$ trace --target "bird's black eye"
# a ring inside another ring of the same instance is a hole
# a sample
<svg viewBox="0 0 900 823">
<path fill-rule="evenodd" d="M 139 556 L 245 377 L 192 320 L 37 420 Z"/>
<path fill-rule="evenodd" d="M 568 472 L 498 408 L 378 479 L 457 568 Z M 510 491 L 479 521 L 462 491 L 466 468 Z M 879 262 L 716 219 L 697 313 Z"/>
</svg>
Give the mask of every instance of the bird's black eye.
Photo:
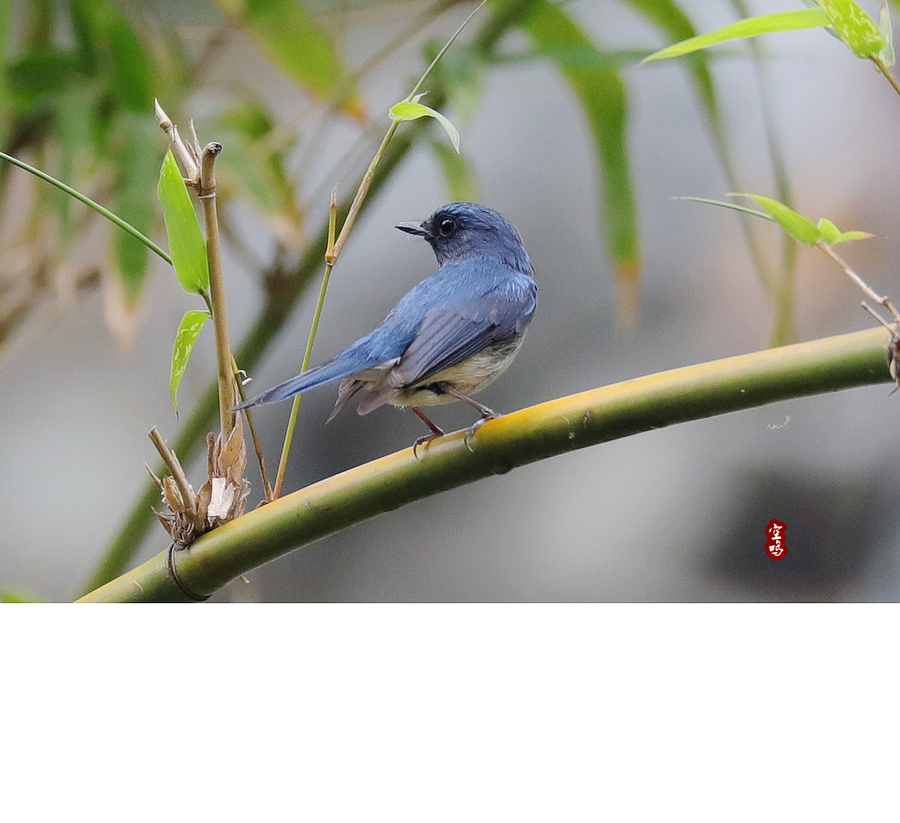
<svg viewBox="0 0 900 823">
<path fill-rule="evenodd" d="M 441 219 L 438 225 L 438 231 L 442 237 L 448 237 L 456 231 L 456 224 L 453 219 L 445 217 L 446 218 Z"/>
</svg>

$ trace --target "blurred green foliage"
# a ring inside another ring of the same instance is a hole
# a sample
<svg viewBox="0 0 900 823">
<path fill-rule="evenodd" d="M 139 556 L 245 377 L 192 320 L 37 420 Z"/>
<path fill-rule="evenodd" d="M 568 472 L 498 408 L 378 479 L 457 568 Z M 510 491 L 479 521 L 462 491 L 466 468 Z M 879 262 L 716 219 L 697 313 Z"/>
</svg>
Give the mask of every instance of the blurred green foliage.
<svg viewBox="0 0 900 823">
<path fill-rule="evenodd" d="M 299 0 L 212 0 L 191 6 L 190 28 L 178 19 L 179 5 L 102 0 L 16 0 L 0 4 L 0 34 L 6 45 L 7 64 L 0 78 L 0 143 L 6 152 L 23 158 L 107 206 L 148 236 L 160 230 L 154 191 L 164 139 L 153 118 L 152 101 L 157 96 L 174 115 L 191 95 L 203 94 L 204 129 L 227 147 L 221 158 L 221 196 L 242 198 L 255 209 L 271 232 L 275 256 L 303 250 L 306 208 L 295 169 L 314 167 L 325 139 L 309 140 L 309 113 L 287 124 L 275 112 L 259 80 L 251 76 L 224 92 L 216 86 L 213 66 L 231 42 L 244 36 L 282 76 L 302 89 L 323 115 L 315 128 L 323 131 L 336 116 L 363 133 L 367 123 L 357 81 L 372 63 L 386 59 L 454 3 L 440 0 L 426 9 L 418 5 L 397 40 L 361 66 L 352 68 L 333 33 Z M 619 72 L 635 58 L 610 52 L 579 24 L 568 5 L 547 0 L 492 0 L 476 21 L 485 33 L 498 26 L 522 28 L 531 40 L 530 51 L 519 59 L 551 60 L 572 88 L 585 113 L 587 135 L 596 148 L 599 199 L 603 213 L 599 230 L 606 240 L 614 274 L 634 280 L 640 264 L 639 237 L 627 137 L 627 88 Z M 30 249 L 33 270 L 54 272 L 69 263 L 94 218 L 66 196 L 35 183 L 24 210 L 18 200 L 21 245 Z M 76 287 L 94 284 L 98 271 L 119 305 L 118 330 L 127 338 L 132 308 L 143 293 L 149 262 L 146 248 L 129 235 L 103 227 L 108 239 L 105 253 L 78 256 Z M 450 106 L 464 124 L 479 105 L 482 76 L 504 61 L 502 50 L 482 50 L 476 44 L 456 43 L 434 78 Z M 469 157 L 452 158 L 437 141 L 429 140 L 452 197 L 477 197 L 477 164 Z M 617 0 L 671 36 L 688 36 L 694 32 L 677 3 Z M 28 317 L 28 303 L 4 307 L 5 285 L 0 281 L 0 342 Z M 710 118 L 715 118 L 711 82 L 702 63 L 691 67 Z M 54 291 L 50 286 L 31 295 L 34 305 Z M 1 167 L 3 177 L 17 172 Z M 424 42 L 425 55 L 435 47 Z"/>
</svg>

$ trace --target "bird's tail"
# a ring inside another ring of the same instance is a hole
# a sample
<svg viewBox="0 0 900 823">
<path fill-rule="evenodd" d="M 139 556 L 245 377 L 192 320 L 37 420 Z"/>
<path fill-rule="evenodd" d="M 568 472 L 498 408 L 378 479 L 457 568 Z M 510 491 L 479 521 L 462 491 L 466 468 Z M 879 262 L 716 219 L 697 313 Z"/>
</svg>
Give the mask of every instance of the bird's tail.
<svg viewBox="0 0 900 823">
<path fill-rule="evenodd" d="M 305 391 L 336 382 L 369 368 L 373 365 L 363 352 L 348 350 L 339 355 L 332 360 L 289 379 L 260 394 L 233 407 L 232 412 L 259 405 L 272 403 L 283 400 Z"/>
</svg>

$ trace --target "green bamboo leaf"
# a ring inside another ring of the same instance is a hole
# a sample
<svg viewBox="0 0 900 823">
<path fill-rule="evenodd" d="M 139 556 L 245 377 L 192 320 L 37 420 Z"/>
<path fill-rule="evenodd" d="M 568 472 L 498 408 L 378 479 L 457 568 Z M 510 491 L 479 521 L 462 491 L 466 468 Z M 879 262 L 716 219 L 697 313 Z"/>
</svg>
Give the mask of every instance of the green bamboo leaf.
<svg viewBox="0 0 900 823">
<path fill-rule="evenodd" d="M 755 216 L 774 222 L 773 218 L 765 212 L 757 210 L 744 206 L 724 201 L 719 201 L 707 198 L 688 196 L 678 196 L 671 199 L 689 201 L 712 205 Z"/>
<path fill-rule="evenodd" d="M 865 59 L 878 55 L 885 45 L 885 41 L 876 24 L 860 6 L 852 0 L 815 0 L 825 13 L 831 26 L 846 45 L 860 58 Z"/>
<path fill-rule="evenodd" d="M 101 60 L 98 53 L 99 47 L 107 40 L 96 28 L 94 8 L 89 0 L 70 0 L 67 4 L 75 47 L 74 50 L 77 55 L 83 71 L 89 75 L 95 75 L 99 73 Z"/>
<path fill-rule="evenodd" d="M 619 74 L 611 67 L 599 65 L 579 68 L 558 63 L 559 69 L 579 100 L 593 137 L 593 145 L 600 173 L 605 233 L 616 281 L 620 288 L 620 316 L 633 316 L 637 311 L 636 285 L 639 274 L 639 246 L 635 200 L 631 183 L 626 135 L 626 91 Z M 588 36 L 580 29 L 559 4 L 536 0 L 522 25 L 536 47 L 551 55 L 555 49 L 576 47 L 599 52 Z"/>
<path fill-rule="evenodd" d="M 136 31 L 118 11 L 107 3 L 103 3 L 108 31 L 108 41 L 111 55 L 112 71 L 116 81 L 111 85 L 123 108 L 138 112 L 151 111 L 154 97 L 154 69 L 152 63 L 144 50 Z M 91 4 L 96 5 L 96 0 L 89 0 Z"/>
<path fill-rule="evenodd" d="M 821 242 L 828 246 L 832 246 L 855 240 L 866 239 L 873 237 L 873 234 L 862 231 L 853 231 L 841 232 L 833 222 L 826 218 L 820 218 L 817 222 L 816 226 L 819 232 Z"/>
<path fill-rule="evenodd" d="M 453 201 L 474 202 L 479 201 L 478 187 L 474 173 L 470 165 L 460 153 L 454 151 L 444 142 L 433 140 L 430 145 L 441 168 L 449 194 L 449 199 Z"/>
<path fill-rule="evenodd" d="M 744 197 L 752 199 L 762 206 L 765 211 L 754 210 L 737 204 L 698 197 L 679 197 L 675 199 L 706 203 L 763 218 L 778 223 L 793 238 L 804 245 L 813 246 L 820 242 L 830 246 L 850 241 L 870 238 L 875 235 L 862 231 L 853 231 L 841 232 L 831 220 L 821 217 L 816 224 L 779 202 L 760 195 L 733 193 L 728 196 Z"/>
<path fill-rule="evenodd" d="M 895 54 L 893 46 L 892 25 L 891 18 L 887 2 L 887 0 L 883 0 L 880 12 L 879 21 L 879 30 L 884 40 L 884 45 L 878 56 L 887 69 L 892 68 L 895 62 Z"/>
<path fill-rule="evenodd" d="M 745 39 L 768 33 L 799 30 L 831 25 L 829 17 L 821 8 L 810 8 L 801 10 L 774 13 L 744 19 L 712 32 L 690 38 L 653 53 L 645 58 L 641 64 L 681 56 L 732 40 Z"/>
<path fill-rule="evenodd" d="M 242 136 L 247 142 L 254 142 L 266 139 L 271 135 L 275 128 L 275 123 L 269 111 L 261 99 L 255 96 L 251 98 L 248 92 L 244 99 L 234 105 L 230 106 L 223 111 L 218 122 L 226 127 L 234 130 Z"/>
<path fill-rule="evenodd" d="M 804 245 L 813 246 L 822 238 L 819 228 L 812 221 L 785 205 L 771 198 L 759 195 L 744 193 L 729 193 L 729 196 L 749 198 L 755 201 L 786 232 L 798 242 Z"/>
<path fill-rule="evenodd" d="M 835 245 L 845 242 L 872 238 L 876 235 L 868 232 L 856 230 L 851 230 L 853 231 L 842 232 L 839 237 L 827 245 Z"/>
<path fill-rule="evenodd" d="M 208 312 L 199 310 L 189 310 L 182 319 L 177 331 L 174 343 L 171 365 L 170 388 L 170 395 L 177 415 L 178 410 L 177 395 L 179 386 L 185 371 L 197 338 L 205 323 L 211 316 Z"/>
<path fill-rule="evenodd" d="M 841 232 L 834 223 L 826 218 L 820 218 L 816 224 L 819 234 L 820 240 L 828 245 L 834 245 L 838 242 L 840 242 Z"/>
<path fill-rule="evenodd" d="M 197 294 L 209 292 L 209 272 L 205 241 L 190 196 L 172 152 L 168 150 L 165 156 L 159 178 L 158 193 L 163 212 L 174 269 L 181 285 L 188 293 Z"/>
<path fill-rule="evenodd" d="M 441 113 L 418 102 L 418 98 L 423 95 L 418 95 L 413 100 L 402 101 L 392 106 L 389 112 L 391 119 L 400 122 L 413 120 L 426 116 L 436 118 L 448 135 L 455 150 L 459 153 L 460 147 L 460 139 L 458 131 L 448 119 Z"/>
<path fill-rule="evenodd" d="M 340 60 L 333 43 L 314 21 L 305 5 L 295 0 L 217 0 L 218 5 L 228 14 L 243 21 L 260 48 L 272 62 L 293 79 L 318 94 L 328 96 L 340 90 L 348 74 Z M 357 97 L 350 94 L 343 103 L 344 110 L 356 117 L 362 117 L 362 110 Z"/>
<path fill-rule="evenodd" d="M 660 29 L 677 35 L 684 39 L 694 30 L 691 21 L 677 3 L 672 0 L 620 0 L 623 4 L 631 7 L 647 20 Z"/>
</svg>

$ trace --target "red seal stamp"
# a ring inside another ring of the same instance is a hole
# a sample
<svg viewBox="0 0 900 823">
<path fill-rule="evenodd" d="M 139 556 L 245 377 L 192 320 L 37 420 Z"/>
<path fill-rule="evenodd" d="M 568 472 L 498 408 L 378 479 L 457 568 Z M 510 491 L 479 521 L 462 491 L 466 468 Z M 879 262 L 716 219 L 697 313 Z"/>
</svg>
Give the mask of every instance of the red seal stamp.
<svg viewBox="0 0 900 823">
<path fill-rule="evenodd" d="M 785 535 L 786 527 L 784 523 L 772 519 L 764 531 L 767 537 L 766 552 L 770 558 L 778 560 L 783 558 L 788 552 L 785 540 Z"/>
</svg>

